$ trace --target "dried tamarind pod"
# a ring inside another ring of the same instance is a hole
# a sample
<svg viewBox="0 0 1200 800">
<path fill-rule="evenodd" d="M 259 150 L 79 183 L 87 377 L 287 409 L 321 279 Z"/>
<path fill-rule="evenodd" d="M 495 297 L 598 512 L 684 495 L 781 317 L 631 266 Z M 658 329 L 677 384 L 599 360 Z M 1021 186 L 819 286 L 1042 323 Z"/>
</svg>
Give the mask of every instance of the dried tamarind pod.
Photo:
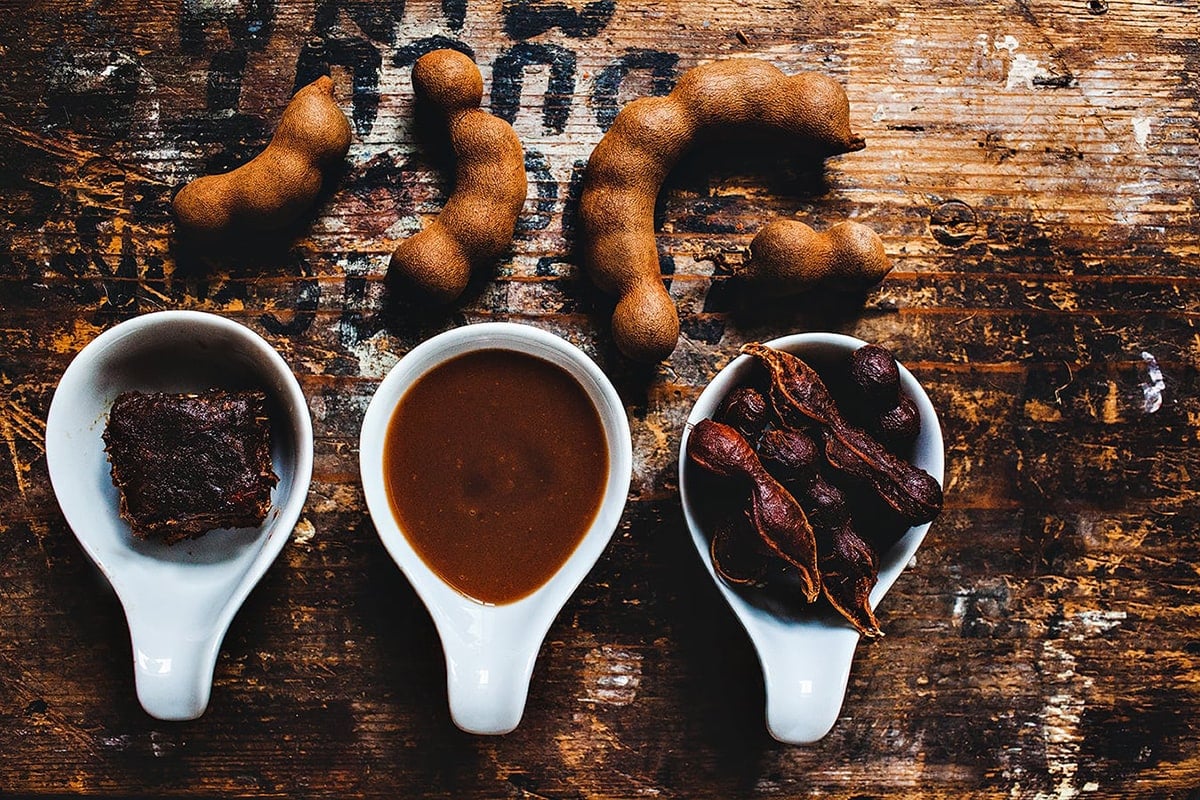
<svg viewBox="0 0 1200 800">
<path fill-rule="evenodd" d="M 722 403 L 718 412 L 718 420 L 733 427 L 748 440 L 756 440 L 770 421 L 772 411 L 769 403 L 759 390 L 750 387 L 740 387 L 729 394 Z"/>
<path fill-rule="evenodd" d="M 802 508 L 792 495 L 768 473 L 747 441 L 732 427 L 706 418 L 695 424 L 688 439 L 687 452 L 689 458 L 701 467 L 719 476 L 743 479 L 751 484 L 751 520 L 762 541 L 769 549 L 796 569 L 807 602 L 814 602 L 820 594 L 820 580 L 815 535 Z"/>
<path fill-rule="evenodd" d="M 445 115 L 446 126 L 457 161 L 454 189 L 436 220 L 423 230 L 399 243 L 392 256 L 388 275 L 416 287 L 439 302 L 452 302 L 466 289 L 472 271 L 498 258 L 511 244 L 518 216 L 528 193 L 523 149 L 516 133 L 507 122 L 480 109 L 483 88 L 482 77 L 474 61 L 458 51 L 443 48 L 422 56 L 413 67 L 413 83 L 418 99 Z"/>
<path fill-rule="evenodd" d="M 749 516 L 743 513 L 732 518 L 718 528 L 710 543 L 710 556 L 715 572 L 730 585 L 761 587 L 765 585 L 768 576 L 772 571 L 774 556 L 762 544 Z"/>
<path fill-rule="evenodd" d="M 888 505 L 912 525 L 930 521 L 941 511 L 943 497 L 940 484 L 929 474 L 894 455 L 865 431 L 851 425 L 844 420 L 827 388 L 815 370 L 796 356 L 755 343 L 743 347 L 742 352 L 755 356 L 768 370 L 772 379 L 770 398 L 777 414 L 785 423 L 797 426 L 815 422 L 822 426 L 826 457 L 831 466 L 869 487 Z"/>
<path fill-rule="evenodd" d="M 878 557 L 871 545 L 859 536 L 848 519 L 842 524 L 818 535 L 823 595 L 832 606 L 861 633 L 870 639 L 884 636 L 870 603 L 870 593 L 878 581 Z"/>
<path fill-rule="evenodd" d="M 788 76 L 763 60 L 740 58 L 714 62 L 688 70 L 667 97 L 646 97 L 631 102 L 620 113 L 589 159 L 580 203 L 579 220 L 583 265 L 599 288 L 619 297 L 613 319 L 613 337 L 620 351 L 634 360 L 653 362 L 669 357 L 678 342 L 679 320 L 675 304 L 663 285 L 653 226 L 654 203 L 664 178 L 697 136 L 735 128 L 784 133 L 795 147 L 826 156 L 863 149 L 865 141 L 850 130 L 848 97 L 838 83 L 826 76 L 809 72 Z"/>
<path fill-rule="evenodd" d="M 821 287 L 850 291 L 864 291 L 881 282 L 891 268 L 881 238 L 868 227 L 852 221 L 840 222 L 824 232 L 817 232 L 805 223 L 790 219 L 777 219 L 765 225 L 751 241 L 749 261 L 733 271 L 735 276 L 776 295 L 795 294 Z"/>
<path fill-rule="evenodd" d="M 172 208 L 180 230 L 195 237 L 221 238 L 237 229 L 277 230 L 294 222 L 315 203 L 325 177 L 347 154 L 351 140 L 351 132 L 348 120 L 335 102 L 331 77 L 323 76 L 298 90 L 288 104 L 267 148 L 252 160 L 228 173 L 197 178 L 183 187 L 172 200 Z"/>
</svg>

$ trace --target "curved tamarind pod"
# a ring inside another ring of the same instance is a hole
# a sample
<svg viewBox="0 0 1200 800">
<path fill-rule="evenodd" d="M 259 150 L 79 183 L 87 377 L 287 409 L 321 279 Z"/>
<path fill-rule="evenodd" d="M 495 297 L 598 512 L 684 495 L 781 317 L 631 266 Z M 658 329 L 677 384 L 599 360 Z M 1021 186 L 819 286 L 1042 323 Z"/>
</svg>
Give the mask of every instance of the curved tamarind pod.
<svg viewBox="0 0 1200 800">
<path fill-rule="evenodd" d="M 440 302 L 454 301 L 467 286 L 472 270 L 496 259 L 509 247 L 527 191 L 523 148 L 510 124 L 480 109 L 483 88 L 482 77 L 474 61 L 458 51 L 443 48 L 420 57 L 413 68 L 413 83 L 417 98 L 440 110 L 445 116 L 450 140 L 457 160 L 454 190 L 436 220 L 422 231 L 399 243 L 392 256 L 389 272 L 416 286 Z"/>
<path fill-rule="evenodd" d="M 754 59 L 730 59 L 696 67 L 683 75 L 669 96 L 636 99 L 622 110 L 589 159 L 580 204 L 579 219 L 584 266 L 600 288 L 620 297 L 613 319 L 613 337 L 621 351 L 634 360 L 653 362 L 668 357 L 676 346 L 679 330 L 678 312 L 662 281 L 653 226 L 654 201 L 666 175 L 698 135 L 732 127 L 774 131 L 792 136 L 799 147 L 825 156 L 862 149 L 866 142 L 850 130 L 848 100 L 842 87 L 827 76 L 811 73 L 788 76 L 766 62 Z"/>
<path fill-rule="evenodd" d="M 735 275 L 779 294 L 794 294 L 822 286 L 851 291 L 865 290 L 881 282 L 892 268 L 880 237 L 868 227 L 851 221 L 841 222 L 820 233 L 804 223 L 794 219 L 779 219 L 766 224 L 750 243 L 750 259 L 739 269 L 735 270 Z"/>
<path fill-rule="evenodd" d="M 809 603 L 814 602 L 821 592 L 817 550 L 814 531 L 799 503 L 764 467 L 753 449 L 743 436 L 730 426 L 704 418 L 693 426 L 687 445 L 687 455 L 701 467 L 719 476 L 730 478 L 741 478 L 750 483 L 751 497 L 750 519 L 762 542 L 772 552 L 796 569 L 804 596 Z"/>
<path fill-rule="evenodd" d="M 280 229 L 293 222 L 313 204 L 320 190 L 324 173 L 341 161 L 349 149 L 351 133 L 348 121 L 334 100 L 332 78 L 324 75 L 299 90 L 286 107 L 271 141 L 265 150 L 249 162 L 228 173 L 201 177 L 188 183 L 171 202 L 180 229 L 194 235 L 220 236 L 235 228 Z"/>
</svg>

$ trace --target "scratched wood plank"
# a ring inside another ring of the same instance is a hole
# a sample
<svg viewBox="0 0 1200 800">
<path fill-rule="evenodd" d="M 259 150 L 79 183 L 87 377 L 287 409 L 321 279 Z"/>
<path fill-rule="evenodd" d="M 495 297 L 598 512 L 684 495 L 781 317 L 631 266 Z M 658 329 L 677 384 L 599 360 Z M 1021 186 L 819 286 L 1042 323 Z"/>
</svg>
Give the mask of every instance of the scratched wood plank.
<svg viewBox="0 0 1200 800">
<path fill-rule="evenodd" d="M 270 3 L 256 0 L 0 3 L 0 281 L 0 794 L 499 797 L 1196 798 L 1200 775 L 1197 511 L 1193 486 L 1200 421 L 1200 267 L 1197 3 L 1106 0 L 801 4 L 779 0 L 716 0 L 707 4 L 540 0 Z M 472 738 L 452 728 L 445 705 L 443 662 L 431 622 L 375 537 L 357 483 L 357 429 L 376 382 L 414 344 L 443 329 L 486 319 L 518 319 L 559 333 L 587 350 L 614 379 L 630 412 L 637 460 L 630 505 L 613 544 L 547 635 L 521 728 L 501 739 Z M 838 330 L 891 346 L 927 386 L 946 426 L 948 509 L 880 611 L 888 637 L 859 651 L 841 720 L 824 742 L 807 749 L 774 744 L 762 725 L 762 685 L 754 655 L 690 549 L 679 512 L 674 465 L 682 422 L 704 383 L 748 341 L 806 329 Z M 313 411 L 317 440 L 313 493 L 291 542 L 235 621 L 222 647 L 210 711 L 192 724 L 156 723 L 137 708 L 121 609 L 65 528 L 49 488 L 41 439 L 54 384 L 74 353 L 107 326 L 140 313 L 171 306 L 214 310 L 264 334 L 296 369 Z M 814 165 L 774 152 L 696 152 L 670 177 L 660 208 L 660 249 L 685 334 L 670 362 L 652 369 L 625 363 L 607 336 L 609 301 L 578 272 L 572 252 L 581 167 L 621 103 L 669 88 L 681 71 L 714 58 L 751 53 L 789 70 L 823 69 L 844 82 L 868 150 Z M 384 279 L 390 249 L 433 217 L 450 189 L 441 166 L 415 143 L 408 67 L 428 47 L 468 47 L 485 75 L 485 104 L 511 120 L 525 143 L 531 192 L 512 251 L 454 307 L 436 312 L 388 294 Z M 206 259 L 175 244 L 167 202 L 191 176 L 240 164 L 261 149 L 294 87 L 328 68 L 357 134 L 342 178 L 295 240 L 248 246 L 237 261 Z M 730 279 L 756 229 L 775 215 L 795 215 L 818 226 L 851 216 L 877 229 L 897 267 L 869 296 L 763 303 Z"/>
</svg>

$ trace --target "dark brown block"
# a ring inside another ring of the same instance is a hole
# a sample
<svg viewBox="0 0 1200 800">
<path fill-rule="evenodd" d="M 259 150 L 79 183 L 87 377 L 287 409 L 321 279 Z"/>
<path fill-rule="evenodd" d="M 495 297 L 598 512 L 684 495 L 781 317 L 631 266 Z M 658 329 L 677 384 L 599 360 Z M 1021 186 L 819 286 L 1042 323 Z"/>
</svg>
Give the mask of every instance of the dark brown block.
<svg viewBox="0 0 1200 800">
<path fill-rule="evenodd" d="M 214 390 L 198 394 L 122 393 L 112 405 L 104 436 L 113 481 L 120 492 L 120 513 L 139 538 L 160 538 L 168 543 L 197 537 L 213 529 L 258 526 L 269 511 L 271 490 L 278 480 L 272 469 L 265 394 L 258 392 L 232 392 Z"/>
</svg>

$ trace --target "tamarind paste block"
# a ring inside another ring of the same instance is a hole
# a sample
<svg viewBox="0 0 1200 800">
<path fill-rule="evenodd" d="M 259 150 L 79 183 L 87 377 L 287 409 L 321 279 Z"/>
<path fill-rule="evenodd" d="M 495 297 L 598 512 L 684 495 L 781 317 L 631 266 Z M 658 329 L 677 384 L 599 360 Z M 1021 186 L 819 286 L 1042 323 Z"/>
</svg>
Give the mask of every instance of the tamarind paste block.
<svg viewBox="0 0 1200 800">
<path fill-rule="evenodd" d="M 118 396 L 111 409 L 103 436 L 113 481 L 120 493 L 120 516 L 130 524 L 133 534 L 142 539 L 159 539 L 170 544 L 217 529 L 259 526 L 270 509 L 270 494 L 278 479 L 272 468 L 266 394 L 259 392 L 234 392 L 213 390 L 198 394 L 178 394 L 127 392 Z"/>
</svg>

